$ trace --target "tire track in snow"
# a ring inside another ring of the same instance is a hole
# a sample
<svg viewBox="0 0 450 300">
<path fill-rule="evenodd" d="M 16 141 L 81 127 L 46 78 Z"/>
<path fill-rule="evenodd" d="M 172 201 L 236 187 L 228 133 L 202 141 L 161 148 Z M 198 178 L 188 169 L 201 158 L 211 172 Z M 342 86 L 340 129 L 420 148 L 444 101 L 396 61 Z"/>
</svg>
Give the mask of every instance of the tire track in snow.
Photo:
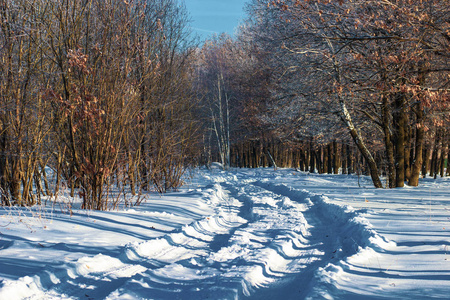
<svg viewBox="0 0 450 300">
<path fill-rule="evenodd" d="M 286 196 L 278 195 L 247 182 L 242 184 L 227 184 L 227 188 L 240 200 L 251 205 L 253 218 L 257 221 L 248 223 L 245 228 L 237 230 L 229 242 L 229 246 L 212 255 L 218 259 L 225 259 L 229 254 L 228 264 L 236 263 L 239 267 L 239 272 L 231 273 L 236 277 L 241 279 L 242 289 L 241 293 L 245 296 L 250 296 L 260 288 L 269 287 L 275 284 L 280 285 L 289 280 L 313 261 L 317 260 L 321 253 L 308 243 L 309 227 L 302 213 L 307 209 L 307 205 L 290 201 Z M 239 257 L 239 261 L 233 261 L 233 257 Z"/>
<path fill-rule="evenodd" d="M 167 299 L 236 299 L 246 297 L 257 299 L 275 299 L 282 289 L 284 299 L 306 298 L 308 289 L 300 291 L 293 287 L 300 281 L 315 285 L 314 276 L 321 268 L 356 253 L 359 248 L 371 243 L 371 239 L 377 235 L 358 219 L 358 213 L 326 202 L 323 197 L 290 188 L 284 185 L 275 185 L 267 182 L 235 179 L 228 182 L 217 182 L 203 193 L 216 207 L 216 214 L 183 226 L 180 230 L 156 239 L 130 244 L 123 248 L 118 258 L 106 255 L 86 256 L 61 268 L 50 269 L 50 273 L 41 274 L 37 280 L 47 292 L 46 297 L 55 294 L 65 298 L 88 299 L 134 299 L 138 298 Z"/>
<path fill-rule="evenodd" d="M 141 290 L 143 294 L 135 293 L 131 297 L 143 297 L 150 295 L 156 299 L 228 299 L 249 297 L 259 289 L 292 281 L 298 273 L 320 258 L 323 254 L 308 242 L 308 225 L 302 213 L 309 205 L 293 202 L 287 197 L 278 195 L 247 182 L 231 181 L 233 182 L 216 184 L 215 189 L 217 194 L 222 195 L 218 214 L 209 219 L 214 219 L 221 215 L 227 218 L 240 218 L 244 220 L 240 225 L 231 226 L 224 231 L 212 230 L 210 226 L 198 226 L 198 222 L 188 226 L 182 230 L 187 233 L 191 227 L 196 228 L 191 237 L 200 238 L 205 244 L 198 248 L 203 253 L 186 252 L 185 243 L 171 245 L 163 247 L 163 251 L 157 250 L 147 253 L 148 258 L 162 252 L 167 265 L 145 272 L 140 280 L 131 282 L 115 292 L 112 298 L 118 298 L 130 290 Z M 150 241 L 136 245 L 142 249 L 134 252 L 142 255 L 144 249 L 149 249 Z M 180 251 L 185 257 L 174 257 L 170 262 L 170 251 Z M 154 246 L 161 245 L 160 241 L 155 241 Z M 189 240 L 191 244 L 197 240 Z"/>
<path fill-rule="evenodd" d="M 287 299 L 303 299 L 313 297 L 310 299 L 322 298 L 320 290 L 335 288 L 332 284 L 321 279 L 323 272 L 338 272 L 341 270 L 335 266 L 341 261 L 355 254 L 364 248 L 369 247 L 376 248 L 381 251 L 383 245 L 394 243 L 382 237 L 372 229 L 370 224 L 366 219 L 361 216 L 361 212 L 355 211 L 353 208 L 330 203 L 327 197 L 309 192 L 305 190 L 299 190 L 288 186 L 284 184 L 272 184 L 266 181 L 255 181 L 255 185 L 279 195 L 285 196 L 295 202 L 310 202 L 310 207 L 304 214 L 307 221 L 311 226 L 309 240 L 323 255 L 321 259 L 315 262 L 302 272 L 290 283 L 295 286 L 297 282 L 301 282 L 304 287 L 306 281 L 310 284 L 304 291 L 293 288 L 284 288 L 283 291 L 291 291 L 292 294 L 286 296 Z M 263 291 L 255 295 L 258 299 L 271 299 L 281 291 L 277 289 L 274 289 L 268 293 Z"/>
<path fill-rule="evenodd" d="M 97 289 L 108 290 L 110 299 L 150 297 L 155 299 L 230 299 L 250 296 L 260 288 L 282 283 L 295 275 L 323 254 L 308 243 L 308 226 L 302 212 L 307 209 L 306 205 L 292 202 L 286 197 L 277 195 L 247 182 L 241 183 L 237 181 L 229 183 L 217 183 L 207 197 L 218 200 L 216 214 L 183 227 L 179 232 L 169 234 L 161 238 L 128 245 L 120 259 L 123 263 L 129 265 L 145 266 L 146 269 L 125 280 L 113 280 L 112 276 L 104 272 L 104 279 L 100 278 L 102 274 L 98 274 Z M 101 283 L 105 279 L 118 282 L 117 288 L 111 292 L 109 285 Z M 87 277 L 94 277 L 89 275 L 77 280 L 89 287 L 83 280 Z"/>
</svg>

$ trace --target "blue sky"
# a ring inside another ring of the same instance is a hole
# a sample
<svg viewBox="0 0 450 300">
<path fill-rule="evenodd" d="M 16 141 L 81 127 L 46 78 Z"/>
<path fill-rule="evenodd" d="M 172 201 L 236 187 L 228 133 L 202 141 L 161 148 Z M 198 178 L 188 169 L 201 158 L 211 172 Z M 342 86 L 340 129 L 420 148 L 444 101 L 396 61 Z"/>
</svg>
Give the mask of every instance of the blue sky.
<svg viewBox="0 0 450 300">
<path fill-rule="evenodd" d="M 244 12 L 243 10 L 246 0 L 184 0 L 188 11 L 193 21 L 191 24 L 193 31 L 199 35 L 203 40 L 215 33 L 219 34 L 223 32 L 228 32 L 231 36 L 234 32 L 234 29 L 237 27 L 244 17 Z"/>
</svg>

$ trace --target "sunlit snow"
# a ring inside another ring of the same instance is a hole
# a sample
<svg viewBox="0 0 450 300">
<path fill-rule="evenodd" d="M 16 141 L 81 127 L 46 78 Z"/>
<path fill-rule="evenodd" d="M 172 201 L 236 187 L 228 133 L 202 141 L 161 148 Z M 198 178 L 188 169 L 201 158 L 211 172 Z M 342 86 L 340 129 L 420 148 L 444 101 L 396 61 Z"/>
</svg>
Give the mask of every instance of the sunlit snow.
<svg viewBox="0 0 450 300">
<path fill-rule="evenodd" d="M 374 189 L 368 178 L 344 175 L 322 175 L 305 173 L 290 169 L 233 169 L 229 171 L 200 169 L 181 191 L 164 195 L 148 194 L 142 205 L 105 212 L 77 210 L 78 202 L 62 195 L 57 203 L 50 199 L 43 205 L 31 208 L 0 207 L 0 299 L 277 299 L 448 299 L 450 294 L 450 178 L 424 179 L 418 188 Z"/>
</svg>

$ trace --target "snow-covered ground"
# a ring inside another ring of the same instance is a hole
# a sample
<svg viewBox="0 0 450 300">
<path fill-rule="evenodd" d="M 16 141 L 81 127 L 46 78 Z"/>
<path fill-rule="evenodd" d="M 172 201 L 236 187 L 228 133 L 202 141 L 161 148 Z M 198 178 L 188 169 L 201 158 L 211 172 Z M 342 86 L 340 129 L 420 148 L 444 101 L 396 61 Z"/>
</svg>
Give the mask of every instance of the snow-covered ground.
<svg viewBox="0 0 450 300">
<path fill-rule="evenodd" d="M 179 192 L 160 196 L 155 194 L 146 196 L 147 200 L 140 206 L 108 212 L 80 211 L 65 204 L 51 202 L 34 208 L 0 208 L 0 299 L 245 299 L 450 299 L 450 179 L 423 179 L 420 187 L 389 190 L 372 188 L 369 178 L 341 175 L 321 175 L 304 173 L 289 169 L 232 170 L 228 172 L 202 169 L 197 171 L 193 180 Z"/>
</svg>

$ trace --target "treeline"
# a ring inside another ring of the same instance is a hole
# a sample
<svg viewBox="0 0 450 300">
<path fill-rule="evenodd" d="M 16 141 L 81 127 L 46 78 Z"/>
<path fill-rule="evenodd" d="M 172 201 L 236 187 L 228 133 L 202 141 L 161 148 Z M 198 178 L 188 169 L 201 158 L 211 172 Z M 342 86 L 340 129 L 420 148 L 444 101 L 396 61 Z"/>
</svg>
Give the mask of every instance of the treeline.
<svg viewBox="0 0 450 300">
<path fill-rule="evenodd" d="M 251 140 L 261 144 L 269 132 L 274 138 L 293 145 L 291 149 L 320 153 L 309 156 L 319 163 L 314 169 L 324 171 L 327 147 L 335 141 L 357 149 L 352 160 L 360 160 L 365 170 L 372 178 L 375 187 L 401 187 L 406 183 L 412 186 L 418 185 L 420 176 L 429 173 L 443 175 L 449 151 L 450 93 L 450 34 L 449 30 L 450 2 L 434 0 L 419 1 L 405 0 L 372 2 L 368 1 L 292 0 L 275 1 L 253 0 L 247 7 L 249 18 L 233 41 L 224 35 L 204 46 L 205 84 L 211 109 L 211 131 L 218 144 L 219 157 L 224 165 L 234 165 L 239 151 L 227 146 L 229 137 L 233 146 Z M 387 185 L 381 180 L 380 175 L 387 175 Z M 311 140 L 314 146 L 305 146 Z M 304 165 L 312 160 L 304 159 Z M 210 78 L 221 78 L 214 81 Z"/>
<path fill-rule="evenodd" d="M 263 139 L 251 140 L 234 144 L 231 148 L 230 155 L 230 167 L 247 168 L 272 167 L 277 168 L 294 168 L 300 171 L 323 174 L 357 174 L 370 175 L 370 170 L 368 165 L 364 158 L 354 145 L 347 143 L 342 144 L 336 141 L 326 144 L 318 144 L 312 141 L 294 142 L 284 141 L 273 139 Z M 448 150 L 448 145 L 442 144 L 436 146 L 431 143 L 427 143 L 426 148 L 423 152 L 421 171 L 422 178 L 428 176 L 436 178 L 441 177 L 450 176 L 450 169 L 447 164 L 450 162 L 450 153 Z M 375 160 L 380 169 L 380 174 L 387 177 L 389 173 L 388 166 L 382 151 L 375 152 Z M 405 174 L 407 183 L 410 179 L 413 163 L 411 159 L 414 155 L 410 154 L 405 162 Z M 215 152 L 212 156 L 211 161 L 220 161 L 219 153 Z"/>
<path fill-rule="evenodd" d="M 104 1 L 100 0 L 13 0 L 1 0 L 0 5 L 0 175 L 1 202 L 5 205 L 32 205 L 40 201 L 40 194 L 55 195 L 63 182 L 70 187 L 73 195 L 76 188 L 83 201 L 83 208 L 104 210 L 118 204 L 109 202 L 108 194 L 112 185 L 127 185 L 134 195 L 144 188 L 164 191 L 180 186 L 183 171 L 195 161 L 198 123 L 193 116 L 196 99 L 191 87 L 192 57 L 194 50 L 188 36 L 188 18 L 183 7 L 175 0 Z M 52 184 L 48 184 L 48 167 L 56 179 Z"/>
</svg>

